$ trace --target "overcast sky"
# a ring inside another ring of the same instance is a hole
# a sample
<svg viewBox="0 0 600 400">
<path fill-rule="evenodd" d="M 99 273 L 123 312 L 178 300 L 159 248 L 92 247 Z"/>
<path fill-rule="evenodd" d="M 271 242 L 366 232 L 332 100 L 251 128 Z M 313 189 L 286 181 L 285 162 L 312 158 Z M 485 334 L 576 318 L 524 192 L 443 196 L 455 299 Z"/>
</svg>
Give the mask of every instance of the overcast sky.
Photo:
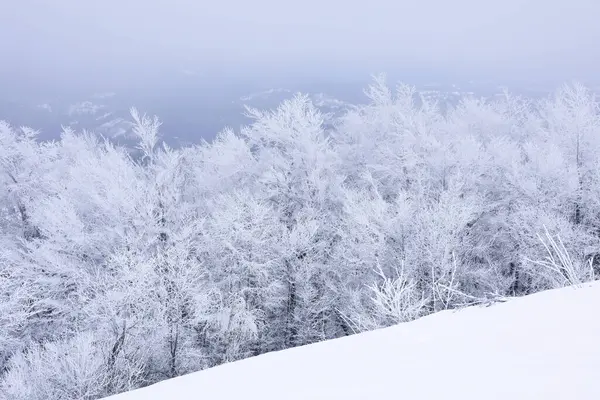
<svg viewBox="0 0 600 400">
<path fill-rule="evenodd" d="M 561 78 L 594 79 L 600 59 L 600 0 L 592 0 L 240 0 L 0 0 L 0 71 L 3 80 L 14 82 L 51 79 L 75 81 L 109 76 L 115 79 L 126 78 L 135 70 L 138 77 L 171 71 L 188 70 L 210 74 L 219 71 L 249 76 L 259 71 L 265 73 L 294 74 L 318 71 L 323 77 L 358 73 L 391 72 L 395 68 L 430 69 L 468 74 L 513 76 L 517 78 L 548 76 Z"/>
</svg>

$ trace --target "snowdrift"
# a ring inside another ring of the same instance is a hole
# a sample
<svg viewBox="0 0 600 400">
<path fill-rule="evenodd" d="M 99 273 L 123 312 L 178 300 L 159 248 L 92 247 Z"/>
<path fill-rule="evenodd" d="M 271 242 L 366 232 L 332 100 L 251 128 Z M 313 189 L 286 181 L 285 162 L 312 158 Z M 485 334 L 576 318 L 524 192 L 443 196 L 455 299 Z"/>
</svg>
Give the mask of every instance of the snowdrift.
<svg viewBox="0 0 600 400">
<path fill-rule="evenodd" d="M 112 400 L 126 400 L 259 399 L 263 400 L 360 399 L 528 399 L 600 399 L 600 282 L 548 291 L 486 307 L 473 307 L 457 311 L 446 311 L 394 327 L 312 345 L 263 355 L 170 380 L 138 390 L 111 397 Z"/>
</svg>

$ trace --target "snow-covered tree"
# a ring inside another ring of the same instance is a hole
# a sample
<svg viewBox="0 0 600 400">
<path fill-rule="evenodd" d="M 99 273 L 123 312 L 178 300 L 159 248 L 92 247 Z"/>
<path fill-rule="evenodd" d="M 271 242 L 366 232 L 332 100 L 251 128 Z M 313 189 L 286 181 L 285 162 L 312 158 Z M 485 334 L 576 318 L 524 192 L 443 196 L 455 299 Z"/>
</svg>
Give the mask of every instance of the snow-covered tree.
<svg viewBox="0 0 600 400">
<path fill-rule="evenodd" d="M 252 122 L 238 132 L 227 128 L 212 141 L 175 149 L 161 143 L 160 119 L 131 110 L 137 149 L 128 151 L 92 133 L 65 129 L 59 141 L 41 142 L 34 130 L 0 123 L 0 399 L 93 399 L 246 357 L 400 323 L 434 312 L 596 279 L 600 276 L 600 111 L 593 93 L 580 84 L 565 85 L 547 99 L 528 99 L 505 92 L 493 98 L 464 97 L 455 104 L 443 104 L 407 85 L 398 85 L 393 92 L 379 75 L 365 92 L 369 101 L 328 122 L 307 96 L 296 95 L 272 111 L 246 110 Z"/>
</svg>

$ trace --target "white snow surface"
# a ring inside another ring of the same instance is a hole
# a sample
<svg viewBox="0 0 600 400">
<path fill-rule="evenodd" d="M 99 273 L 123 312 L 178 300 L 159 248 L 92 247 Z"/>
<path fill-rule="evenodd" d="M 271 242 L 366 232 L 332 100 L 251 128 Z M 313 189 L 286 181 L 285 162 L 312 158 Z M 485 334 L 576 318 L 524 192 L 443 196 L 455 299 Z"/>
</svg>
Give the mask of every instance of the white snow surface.
<svg viewBox="0 0 600 400">
<path fill-rule="evenodd" d="M 389 328 L 259 356 L 165 381 L 145 388 L 111 397 L 112 400 L 156 400 L 227 399 L 294 400 L 329 399 L 357 400 L 376 399 L 504 399 L 563 399 L 567 400 L 600 399 L 600 281 L 591 284 L 548 291 L 490 306 L 472 307 L 456 311 L 445 311 Z"/>
</svg>

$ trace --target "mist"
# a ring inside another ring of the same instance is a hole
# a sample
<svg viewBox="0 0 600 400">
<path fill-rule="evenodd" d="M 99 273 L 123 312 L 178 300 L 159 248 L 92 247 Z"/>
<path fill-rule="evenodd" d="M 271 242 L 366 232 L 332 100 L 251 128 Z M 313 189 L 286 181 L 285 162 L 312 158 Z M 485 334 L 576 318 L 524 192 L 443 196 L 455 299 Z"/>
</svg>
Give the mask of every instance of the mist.
<svg viewBox="0 0 600 400">
<path fill-rule="evenodd" d="M 56 138 L 62 126 L 94 130 L 112 137 L 131 106 L 159 115 L 164 122 L 165 138 L 184 137 L 186 142 L 212 137 L 226 126 L 242 123 L 243 99 L 251 94 L 281 88 L 288 92 L 322 93 L 352 103 L 363 100 L 362 91 L 373 74 L 386 73 L 391 83 L 399 81 L 424 87 L 455 91 L 458 84 L 462 91 L 491 94 L 501 86 L 528 92 L 551 90 L 563 82 L 575 80 L 596 85 L 595 67 L 600 59 L 600 49 L 596 45 L 600 32 L 594 16 L 600 13 L 600 4 L 592 0 L 509 0 L 501 2 L 484 2 L 475 0 L 369 1 L 344 0 L 285 2 L 272 0 L 199 2 L 192 0 L 108 0 L 97 2 L 74 0 L 19 0 L 0 3 L 0 118 L 16 125 L 30 125 L 42 131 L 42 138 Z M 68 111 L 81 102 L 94 102 L 107 117 L 103 121 L 96 113 L 74 116 Z M 271 108 L 283 99 L 272 95 L 269 101 L 250 105 Z M 117 96 L 98 104 L 97 93 L 115 92 Z M 101 126 L 110 126 L 110 132 L 101 130 Z"/>
<path fill-rule="evenodd" d="M 511 0 L 500 2 L 484 2 L 476 0 L 372 1 L 312 0 L 291 3 L 272 0 L 200 2 L 189 0 L 107 0 L 100 2 L 84 2 L 76 0 L 23 0 L 3 3 L 0 7 L 0 45 L 4 62 L 0 65 L 1 83 L 23 88 L 30 86 L 59 86 L 64 90 L 77 85 L 95 86 L 114 85 L 145 86 L 168 74 L 185 72 L 201 78 L 219 78 L 240 81 L 258 79 L 351 79 L 378 72 L 394 74 L 500 78 L 507 80 L 548 79 L 591 79 L 600 56 L 600 49 L 594 44 L 600 37 L 600 29 L 594 16 L 599 15 L 600 4 L 592 0 Z"/>
</svg>

